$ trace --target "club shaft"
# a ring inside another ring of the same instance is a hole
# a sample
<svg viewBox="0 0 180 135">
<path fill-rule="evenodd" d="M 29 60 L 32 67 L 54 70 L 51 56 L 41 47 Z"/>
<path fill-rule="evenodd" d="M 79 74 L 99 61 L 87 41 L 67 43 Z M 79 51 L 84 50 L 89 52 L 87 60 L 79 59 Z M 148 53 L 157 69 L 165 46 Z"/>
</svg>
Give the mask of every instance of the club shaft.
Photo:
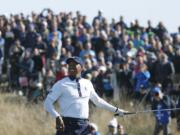
<svg viewBox="0 0 180 135">
<path fill-rule="evenodd" d="M 180 110 L 180 108 L 168 108 L 170 109 L 166 109 L 156 110 L 158 109 L 154 110 L 145 110 L 141 111 L 131 112 L 124 113 L 124 115 L 134 115 L 140 113 L 150 113 L 160 111 L 169 111 L 176 110 Z M 119 114 L 115 114 L 115 116 L 119 116 Z"/>
<path fill-rule="evenodd" d="M 136 111 L 136 113 L 147 113 L 161 111 L 169 111 L 176 110 L 180 110 L 180 108 L 168 108 L 170 109 L 166 109 L 156 110 L 158 109 L 154 110 L 148 110 L 140 111 Z"/>
</svg>

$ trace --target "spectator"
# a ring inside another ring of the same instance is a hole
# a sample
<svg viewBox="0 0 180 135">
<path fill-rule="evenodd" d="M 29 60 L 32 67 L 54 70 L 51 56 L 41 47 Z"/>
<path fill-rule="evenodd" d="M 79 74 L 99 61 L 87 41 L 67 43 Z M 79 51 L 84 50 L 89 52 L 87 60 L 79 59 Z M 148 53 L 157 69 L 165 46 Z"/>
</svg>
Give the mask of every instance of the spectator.
<svg viewBox="0 0 180 135">
<path fill-rule="evenodd" d="M 113 82 L 113 74 L 112 76 L 113 71 L 112 62 L 108 61 L 107 60 L 106 66 L 106 70 L 103 76 L 103 81 L 102 79 L 103 85 L 103 89 L 104 93 L 107 98 L 112 99 L 113 97 L 114 89 L 113 84 L 112 80 Z M 104 69 L 99 69 L 102 70 Z"/>
<path fill-rule="evenodd" d="M 118 70 L 117 71 L 116 76 L 117 74 L 117 79 L 118 85 L 120 89 L 121 91 L 122 89 L 122 92 L 127 94 L 129 94 L 127 95 L 132 94 L 132 89 L 133 87 L 132 82 L 131 78 L 132 80 L 132 70 L 130 68 L 128 63 L 126 62 L 125 62 L 120 65 Z"/>
<path fill-rule="evenodd" d="M 127 29 L 127 25 L 124 20 L 124 17 L 122 16 L 120 16 L 119 22 L 116 23 L 116 25 L 120 25 L 122 29 Z"/>
<path fill-rule="evenodd" d="M 93 27 L 95 24 L 96 19 L 97 20 L 101 23 L 104 18 L 103 16 L 103 12 L 100 10 L 99 9 L 98 14 L 95 18 L 94 16 L 93 23 Z"/>
<path fill-rule="evenodd" d="M 115 29 L 111 29 L 110 34 L 110 38 L 111 36 L 110 42 L 115 50 L 118 50 L 122 48 L 120 44 L 120 39 L 118 33 Z"/>
<path fill-rule="evenodd" d="M 53 59 L 57 60 L 58 58 L 58 57 L 60 50 L 59 42 L 55 39 L 55 38 L 51 40 L 48 46 L 46 55 L 47 59 L 47 64 L 48 62 L 49 61 L 52 59 Z"/>
<path fill-rule="evenodd" d="M 45 66 L 46 62 L 46 53 L 48 52 L 47 48 L 48 50 L 48 47 L 45 41 L 46 40 L 43 40 L 41 35 L 39 34 L 37 34 L 36 41 L 36 43 L 34 49 L 38 49 L 39 52 L 41 57 L 43 66 Z"/>
<path fill-rule="evenodd" d="M 135 96 L 137 99 L 141 99 L 147 92 L 148 87 L 149 89 L 149 84 L 150 74 L 147 68 L 147 65 L 145 64 L 141 64 L 140 67 L 140 71 L 136 74 L 134 78 L 135 92 Z"/>
<path fill-rule="evenodd" d="M 100 135 L 99 130 L 98 132 L 98 127 L 95 123 L 91 123 L 89 124 L 90 128 L 90 134 L 87 135 Z"/>
<path fill-rule="evenodd" d="M 19 76 L 20 70 L 19 65 L 20 59 L 22 55 L 24 50 L 23 50 L 17 46 L 15 45 L 14 45 L 10 48 L 12 48 L 9 56 L 10 57 L 9 61 L 10 67 L 10 71 L 9 75 L 10 73 L 10 79 L 9 77 L 11 87 L 13 88 L 17 88 L 18 84 L 18 80 L 17 82 Z"/>
<path fill-rule="evenodd" d="M 160 131 L 162 130 L 164 135 L 170 135 L 171 133 L 169 125 L 170 127 L 170 111 L 163 111 L 161 110 L 170 108 L 169 99 L 169 97 L 164 95 L 163 94 L 160 88 L 159 87 L 155 87 L 153 90 L 153 97 L 152 106 L 152 110 L 158 110 L 154 112 L 155 118 L 156 118 L 156 122 L 154 130 L 154 135 L 159 135 Z"/>
<path fill-rule="evenodd" d="M 12 30 L 11 25 L 7 24 L 9 25 L 6 25 L 5 29 L 6 27 L 6 29 L 4 33 L 5 37 L 4 35 L 5 43 L 5 45 L 4 48 L 5 46 L 4 51 L 5 57 L 4 55 L 5 59 L 5 60 L 9 59 L 9 50 L 14 41 L 14 38 L 15 36 Z"/>
<path fill-rule="evenodd" d="M 123 125 L 118 124 L 117 131 L 117 135 L 127 135 L 123 126 Z"/>
<path fill-rule="evenodd" d="M 36 43 L 34 48 L 37 48 L 42 56 L 43 55 L 46 53 L 47 49 L 47 45 L 45 41 L 43 40 L 41 35 L 39 34 L 37 34 L 36 37 Z"/>
<path fill-rule="evenodd" d="M 36 47 L 33 52 L 32 60 L 34 61 L 33 75 L 31 76 L 35 75 L 36 76 L 38 81 L 42 81 L 43 77 L 42 79 L 43 75 L 43 69 L 44 67 L 42 58 L 38 49 Z"/>
<path fill-rule="evenodd" d="M 72 41 L 70 37 L 66 37 L 68 38 L 65 38 L 65 44 L 64 42 L 63 46 L 66 50 L 67 51 L 68 51 L 72 54 L 74 54 L 74 50 L 75 52 L 74 47 L 72 44 Z"/>
<path fill-rule="evenodd" d="M 116 118 L 113 118 L 113 119 L 109 121 L 108 126 L 108 131 L 107 135 L 116 135 L 117 133 L 117 131 L 118 123 Z"/>
<path fill-rule="evenodd" d="M 62 61 L 59 66 L 59 69 L 57 69 L 56 76 L 56 81 L 54 82 L 58 82 L 57 81 L 62 79 L 68 75 L 68 70 L 65 62 L 63 61 Z"/>
<path fill-rule="evenodd" d="M 97 54 L 102 51 L 104 51 L 104 48 L 106 43 L 108 39 L 108 37 L 107 33 L 103 30 L 102 31 L 101 30 L 98 38 L 97 36 L 95 40 L 94 38 L 95 41 L 93 45 L 94 49 L 96 53 Z"/>
<path fill-rule="evenodd" d="M 135 64 L 133 68 L 133 76 L 135 76 L 140 70 L 142 65 L 145 64 L 144 53 L 140 52 L 139 54 L 137 51 L 137 55 L 135 56 L 137 56 L 135 62 Z"/>
<path fill-rule="evenodd" d="M 161 83 L 162 83 L 163 88 L 167 87 L 166 86 L 167 81 L 170 79 L 172 79 L 172 75 L 173 76 L 175 71 L 174 70 L 174 66 L 172 62 L 170 61 L 168 61 L 168 56 L 164 53 L 160 53 L 159 56 L 159 61 L 157 61 L 156 68 L 155 67 L 156 81 L 157 81 Z"/>
<path fill-rule="evenodd" d="M 0 77 L 2 74 L 3 67 L 4 59 L 4 50 L 5 40 L 2 36 L 2 32 L 0 30 Z"/>
<path fill-rule="evenodd" d="M 18 32 L 17 39 L 19 39 L 22 45 L 25 47 L 26 40 L 26 36 L 27 32 L 26 31 L 26 27 L 24 23 L 23 24 L 23 20 L 22 19 L 19 23 L 18 28 Z"/>
<path fill-rule="evenodd" d="M 24 56 L 21 57 L 19 63 L 18 68 L 19 66 L 20 73 L 20 77 L 21 79 L 21 74 L 22 76 L 28 78 L 26 80 L 28 81 L 30 79 L 31 75 L 33 72 L 34 66 L 34 62 L 32 58 L 32 56 L 30 50 L 27 49 L 26 51 L 25 49 Z M 26 86 L 28 85 L 27 83 Z"/>
<path fill-rule="evenodd" d="M 104 49 L 105 57 L 105 61 L 113 61 L 114 60 L 116 51 L 115 50 L 110 42 L 108 42 L 110 41 L 106 42 Z"/>
<path fill-rule="evenodd" d="M 132 22 L 131 23 L 130 30 L 134 32 L 136 34 L 142 31 L 140 30 L 142 29 L 139 23 L 139 20 L 137 19 Z"/>
<path fill-rule="evenodd" d="M 126 53 L 126 56 L 133 57 L 135 57 L 137 52 L 137 50 L 134 46 L 133 42 L 131 41 L 129 41 L 127 45 L 128 46 L 124 46 L 123 51 L 123 53 Z"/>
<path fill-rule="evenodd" d="M 62 33 L 58 30 L 58 25 L 56 19 L 52 20 L 50 23 L 50 29 L 51 27 L 50 31 L 51 30 L 47 38 L 48 41 L 50 41 L 54 39 L 54 38 L 59 42 L 61 42 L 62 37 Z M 51 16 L 52 17 L 50 14 L 49 18 Z"/>
<path fill-rule="evenodd" d="M 79 55 L 82 59 L 88 58 L 93 59 L 96 57 L 96 54 L 94 50 L 92 50 L 92 47 L 91 42 L 87 42 L 85 45 L 84 50 L 81 51 Z"/>
<path fill-rule="evenodd" d="M 175 35 L 174 42 L 173 46 L 177 49 L 180 48 L 180 33 L 179 33 Z"/>
<path fill-rule="evenodd" d="M 137 33 L 136 32 L 135 37 L 133 41 L 134 46 L 136 49 L 140 49 L 139 48 L 144 46 L 144 43 L 142 39 L 141 38 L 140 33 Z"/>
<path fill-rule="evenodd" d="M 148 52 L 147 53 L 147 64 L 150 74 L 151 74 L 150 81 L 152 83 L 156 82 L 155 79 L 156 78 L 155 69 L 156 65 L 157 57 L 154 53 Z"/>
<path fill-rule="evenodd" d="M 99 92 L 97 92 L 100 97 L 103 97 L 104 91 L 103 92 L 104 87 L 103 82 L 103 78 L 106 71 L 106 67 L 102 66 L 101 65 L 98 69 L 98 73 L 96 81 L 96 87 L 98 88 L 97 91 Z"/>
<path fill-rule="evenodd" d="M 33 49 L 34 49 L 36 42 L 36 38 L 37 34 L 36 29 L 34 24 L 29 24 L 28 26 L 28 30 L 26 35 L 24 47 L 27 49 L 28 48 L 32 50 Z"/>
<path fill-rule="evenodd" d="M 100 75 L 99 77 L 99 71 L 97 66 L 95 67 L 93 67 L 92 70 L 92 75 L 91 82 L 92 82 L 95 89 L 98 95 L 102 97 L 102 88 L 101 90 L 102 87 L 101 80 L 99 80 L 99 78 L 102 79 Z"/>
<path fill-rule="evenodd" d="M 84 73 L 83 71 L 82 75 L 84 78 L 87 74 L 91 74 L 92 72 L 92 63 L 90 59 L 88 57 L 86 60 L 85 58 L 84 65 Z"/>
<path fill-rule="evenodd" d="M 147 21 L 148 27 L 146 29 L 147 34 L 148 33 L 152 33 L 150 32 L 154 33 L 155 31 L 155 29 L 152 25 L 152 24 L 151 20 L 149 20 Z"/>
<path fill-rule="evenodd" d="M 178 108 L 178 110 L 174 111 L 176 119 L 177 126 L 177 130 L 180 131 L 180 109 L 179 111 L 180 105 L 180 97 L 179 99 L 180 95 L 180 84 L 178 84 L 178 86 L 176 90 L 172 90 L 169 94 L 169 95 L 174 97 L 175 95 L 176 99 L 176 108 Z"/>
<path fill-rule="evenodd" d="M 40 28 L 39 32 L 42 36 L 42 38 L 44 42 L 48 42 L 49 29 L 48 28 L 48 23 L 46 19 L 44 19 L 40 22 L 41 23 L 40 26 L 39 30 Z"/>
<path fill-rule="evenodd" d="M 165 26 L 164 27 L 164 23 L 161 21 L 160 21 L 156 29 L 156 33 L 159 38 L 162 44 L 163 42 L 164 44 L 163 40 L 164 42 L 164 37 L 167 32 L 168 32 Z"/>
<path fill-rule="evenodd" d="M 177 82 L 180 80 L 180 48 L 176 50 L 175 54 L 172 59 L 173 65 L 174 63 L 175 72 L 175 76 L 174 81 Z"/>
</svg>

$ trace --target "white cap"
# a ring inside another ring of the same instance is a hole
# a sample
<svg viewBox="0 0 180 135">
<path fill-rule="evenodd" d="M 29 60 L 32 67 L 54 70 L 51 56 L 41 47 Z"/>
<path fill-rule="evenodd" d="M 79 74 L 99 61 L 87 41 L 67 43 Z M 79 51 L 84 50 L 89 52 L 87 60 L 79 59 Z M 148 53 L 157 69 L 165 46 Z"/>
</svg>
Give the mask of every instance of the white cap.
<svg viewBox="0 0 180 135">
<path fill-rule="evenodd" d="M 103 73 L 107 71 L 105 70 L 107 70 L 105 66 L 101 66 L 100 65 L 99 70 L 103 72 Z"/>
<path fill-rule="evenodd" d="M 113 119 L 109 121 L 108 126 L 113 126 L 111 127 L 117 128 L 118 124 L 118 122 L 116 118 L 113 118 Z"/>
<path fill-rule="evenodd" d="M 98 131 L 98 126 L 94 123 L 90 123 L 90 126 L 95 130 L 93 131 Z"/>
</svg>

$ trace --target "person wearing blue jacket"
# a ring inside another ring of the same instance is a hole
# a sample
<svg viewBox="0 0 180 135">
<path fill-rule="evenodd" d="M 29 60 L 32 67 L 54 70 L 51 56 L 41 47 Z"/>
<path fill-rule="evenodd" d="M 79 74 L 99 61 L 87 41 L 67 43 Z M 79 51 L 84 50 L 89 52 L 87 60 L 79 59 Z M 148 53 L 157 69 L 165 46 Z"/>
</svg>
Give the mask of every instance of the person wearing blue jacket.
<svg viewBox="0 0 180 135">
<path fill-rule="evenodd" d="M 144 91 L 148 89 L 146 88 L 149 88 L 149 83 L 150 75 L 151 77 L 149 70 L 148 72 L 147 65 L 145 64 L 141 64 L 140 67 L 140 71 L 137 73 L 136 74 L 134 78 L 135 84 L 134 82 L 135 88 L 135 98 L 139 99 L 139 100 L 145 95 L 147 91 Z"/>
<path fill-rule="evenodd" d="M 170 109 L 170 106 L 169 97 L 164 95 L 163 94 L 160 88 L 156 86 L 153 90 L 152 106 L 152 110 L 157 110 L 153 112 L 155 113 L 154 114 L 156 119 L 156 122 L 153 135 L 159 135 L 160 132 L 163 131 L 163 135 L 171 135 L 169 127 L 170 123 L 171 116 L 170 111 L 164 110 L 165 109 Z"/>
</svg>

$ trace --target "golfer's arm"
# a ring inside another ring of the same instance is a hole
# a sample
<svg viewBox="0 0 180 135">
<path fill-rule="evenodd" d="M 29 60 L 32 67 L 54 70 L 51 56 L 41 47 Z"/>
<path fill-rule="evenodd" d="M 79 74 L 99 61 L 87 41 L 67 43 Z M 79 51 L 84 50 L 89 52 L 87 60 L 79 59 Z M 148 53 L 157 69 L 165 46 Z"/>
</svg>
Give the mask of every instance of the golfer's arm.
<svg viewBox="0 0 180 135">
<path fill-rule="evenodd" d="M 61 115 L 55 110 L 54 106 L 54 102 L 57 101 L 61 94 L 62 90 L 61 86 L 61 82 L 59 81 L 55 83 L 52 88 L 51 91 L 47 96 L 44 103 L 44 107 L 46 111 L 50 113 L 53 118 L 55 118 Z"/>
<path fill-rule="evenodd" d="M 44 106 L 45 110 L 50 113 L 50 115 L 54 118 L 58 117 L 59 116 L 61 115 L 55 110 L 53 103 L 54 105 L 54 102 L 48 95 L 46 99 L 45 98 Z"/>
<path fill-rule="evenodd" d="M 92 102 L 98 107 L 102 108 L 111 112 L 116 112 L 117 111 L 117 107 L 114 106 L 108 103 L 97 95 L 94 91 L 93 93 L 90 99 L 91 99 Z"/>
</svg>

